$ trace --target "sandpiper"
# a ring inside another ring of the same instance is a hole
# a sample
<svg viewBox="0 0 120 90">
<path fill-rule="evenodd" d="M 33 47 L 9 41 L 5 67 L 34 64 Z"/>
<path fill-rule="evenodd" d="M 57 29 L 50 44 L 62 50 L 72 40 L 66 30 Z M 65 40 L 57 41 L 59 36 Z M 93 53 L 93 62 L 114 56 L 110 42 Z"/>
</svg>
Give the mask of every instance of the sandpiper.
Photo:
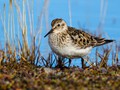
<svg viewBox="0 0 120 90">
<path fill-rule="evenodd" d="M 76 58 L 81 58 L 89 54 L 92 49 L 93 48 L 97 46 L 103 45 L 114 41 L 115 40 L 110 40 L 106 39 L 93 36 L 88 33 L 84 32 L 83 30 L 77 29 L 73 27 L 67 26 L 66 22 L 62 19 L 58 18 L 56 19 L 54 19 L 51 24 L 52 28 L 44 37 L 49 36 L 49 39 L 48 37 L 49 44 L 53 52 L 57 54 L 59 56 L 71 59 Z"/>
</svg>

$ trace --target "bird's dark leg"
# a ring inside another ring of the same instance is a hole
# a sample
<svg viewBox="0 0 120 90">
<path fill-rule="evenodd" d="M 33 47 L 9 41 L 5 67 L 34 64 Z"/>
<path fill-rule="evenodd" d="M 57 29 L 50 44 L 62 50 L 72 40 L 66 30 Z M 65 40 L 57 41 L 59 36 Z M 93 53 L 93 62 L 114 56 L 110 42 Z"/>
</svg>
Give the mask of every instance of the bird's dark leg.
<svg viewBox="0 0 120 90">
<path fill-rule="evenodd" d="M 85 68 L 86 66 L 84 62 L 85 60 L 90 66 L 94 66 L 93 65 L 87 58 L 82 58 L 81 56 L 82 68 Z"/>
<path fill-rule="evenodd" d="M 58 62 L 57 60 L 58 65 L 57 66 L 58 68 L 62 68 L 63 67 L 62 58 L 63 57 L 58 56 Z"/>
<path fill-rule="evenodd" d="M 69 59 L 69 63 L 68 67 L 70 67 L 71 63 L 71 59 Z"/>
<path fill-rule="evenodd" d="M 84 69 L 86 66 L 84 62 L 84 59 L 81 57 L 82 68 Z"/>
</svg>

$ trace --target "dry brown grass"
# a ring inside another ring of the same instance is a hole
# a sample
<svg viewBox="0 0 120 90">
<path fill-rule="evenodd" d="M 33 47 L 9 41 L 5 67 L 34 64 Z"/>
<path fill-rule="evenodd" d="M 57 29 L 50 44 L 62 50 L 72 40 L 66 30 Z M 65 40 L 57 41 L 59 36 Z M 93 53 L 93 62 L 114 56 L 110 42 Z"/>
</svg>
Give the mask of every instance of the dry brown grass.
<svg viewBox="0 0 120 90">
<path fill-rule="evenodd" d="M 112 43 L 111 45 L 107 45 L 103 47 L 100 47 L 96 48 L 95 56 L 96 57 L 91 59 L 91 56 L 86 57 L 88 58 L 86 59 L 92 61 L 96 61 L 95 62 L 94 66 L 87 66 L 86 62 L 81 63 L 81 68 L 76 66 L 72 66 L 68 65 L 71 64 L 70 60 L 65 58 L 59 57 L 53 53 L 49 53 L 48 58 L 42 57 L 40 47 L 41 43 L 42 23 L 44 13 L 45 15 L 46 27 L 48 30 L 48 24 L 47 20 L 48 18 L 47 13 L 47 9 L 49 2 L 48 0 L 44 0 L 44 4 L 42 10 L 39 14 L 36 30 L 34 26 L 34 21 L 33 4 L 34 0 L 30 2 L 27 1 L 29 0 L 23 0 L 22 3 L 22 7 L 18 0 L 9 0 L 9 11 L 7 16 L 6 9 L 6 4 L 3 5 L 3 15 L 1 16 L 1 20 L 4 32 L 5 39 L 4 48 L 5 49 L 0 50 L 0 90 L 12 89 L 15 90 L 24 90 L 28 89 L 33 90 L 33 89 L 38 90 L 54 90 L 52 89 L 59 90 L 67 90 L 72 89 L 70 90 L 91 89 L 99 90 L 103 89 L 108 90 L 114 89 L 112 90 L 119 90 L 120 88 L 120 63 L 119 59 L 120 49 L 120 43 Z M 71 11 L 70 0 L 69 1 L 69 11 L 70 23 L 72 22 L 71 17 Z M 103 30 L 102 32 L 98 32 L 99 30 L 94 34 L 101 37 L 103 34 Z M 101 9 L 101 14 L 103 11 L 104 13 L 103 17 L 102 18 L 102 13 L 101 15 L 102 21 L 105 17 L 105 11 Z M 102 29 L 103 28 L 103 24 L 102 23 L 98 29 Z M 107 65 L 110 60 L 112 61 L 111 66 Z M 17 16 L 15 16 L 14 9 L 17 13 Z M 28 37 L 28 36 L 30 33 L 30 41 Z M 27 21 L 28 18 L 28 23 Z M 17 31 L 16 29 L 17 26 Z M 27 29 L 29 28 L 30 30 Z"/>
</svg>

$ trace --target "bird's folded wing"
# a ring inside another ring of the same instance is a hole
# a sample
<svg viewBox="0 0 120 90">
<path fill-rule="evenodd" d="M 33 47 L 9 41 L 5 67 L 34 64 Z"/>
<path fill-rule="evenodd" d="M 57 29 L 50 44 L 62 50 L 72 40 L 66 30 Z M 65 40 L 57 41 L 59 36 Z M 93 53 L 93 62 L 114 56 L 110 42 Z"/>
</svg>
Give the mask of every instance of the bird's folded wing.
<svg viewBox="0 0 120 90">
<path fill-rule="evenodd" d="M 92 47 L 90 46 L 94 47 L 102 45 L 113 41 L 114 40 L 106 40 L 103 38 L 95 37 L 81 30 L 76 29 L 72 27 L 68 27 L 68 32 L 72 40 L 73 44 L 77 45 L 75 46 L 79 48 L 83 48 L 83 49 L 88 47 Z"/>
</svg>

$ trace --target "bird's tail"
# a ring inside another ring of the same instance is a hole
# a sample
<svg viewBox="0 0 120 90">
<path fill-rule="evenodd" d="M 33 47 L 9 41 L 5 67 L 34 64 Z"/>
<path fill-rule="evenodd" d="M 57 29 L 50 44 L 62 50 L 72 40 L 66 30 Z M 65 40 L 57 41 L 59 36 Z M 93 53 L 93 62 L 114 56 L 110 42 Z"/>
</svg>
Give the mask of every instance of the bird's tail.
<svg viewBox="0 0 120 90">
<path fill-rule="evenodd" d="M 116 40 L 109 40 L 102 38 L 95 38 L 97 42 L 96 46 L 99 46 L 110 43 Z"/>
</svg>

